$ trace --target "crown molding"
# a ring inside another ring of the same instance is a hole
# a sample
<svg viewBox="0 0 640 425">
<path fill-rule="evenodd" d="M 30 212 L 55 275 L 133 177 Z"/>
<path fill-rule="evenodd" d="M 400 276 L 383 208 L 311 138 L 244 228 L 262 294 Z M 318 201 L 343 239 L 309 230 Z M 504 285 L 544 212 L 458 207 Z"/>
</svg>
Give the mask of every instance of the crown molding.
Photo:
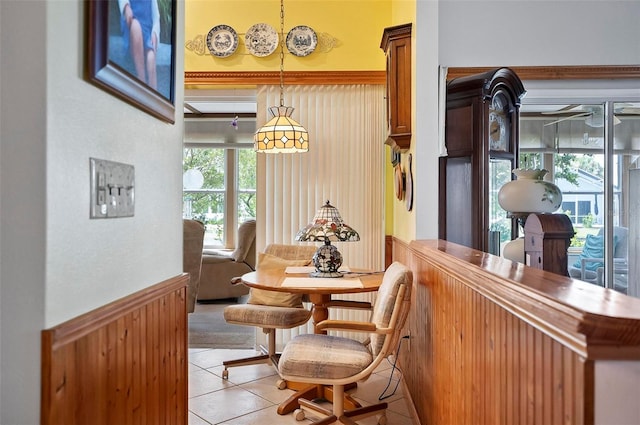
<svg viewBox="0 0 640 425">
<path fill-rule="evenodd" d="M 620 66 L 520 66 L 509 67 L 518 75 L 521 80 L 531 80 L 584 79 L 636 79 L 640 78 L 640 66 L 628 65 Z M 447 80 L 456 78 L 486 72 L 497 67 L 452 67 L 447 69 Z"/>
<path fill-rule="evenodd" d="M 384 85 L 386 82 L 386 71 L 306 71 L 302 72 L 294 71 L 284 72 L 284 80 L 287 85 L 321 85 L 344 84 L 379 84 Z M 280 73 L 276 71 L 270 72 L 212 72 L 186 71 L 184 85 L 260 85 L 264 84 L 275 85 L 280 84 Z"/>
</svg>

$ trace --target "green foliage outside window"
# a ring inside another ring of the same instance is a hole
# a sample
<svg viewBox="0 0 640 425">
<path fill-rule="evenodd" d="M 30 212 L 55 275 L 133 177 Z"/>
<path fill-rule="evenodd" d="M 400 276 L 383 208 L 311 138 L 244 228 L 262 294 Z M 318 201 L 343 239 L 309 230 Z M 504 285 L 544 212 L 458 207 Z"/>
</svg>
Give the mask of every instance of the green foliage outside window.
<svg viewBox="0 0 640 425">
<path fill-rule="evenodd" d="M 195 148 L 185 148 L 183 154 L 183 172 L 194 169 L 201 172 L 204 182 L 200 188 L 188 188 L 183 191 L 184 211 L 184 216 L 202 221 L 206 228 L 205 244 L 216 246 L 223 245 L 225 231 L 234 231 L 234 229 L 227 229 L 225 215 L 227 202 L 236 202 L 235 208 L 237 212 L 237 224 L 256 216 L 256 153 L 251 149 Z M 226 186 L 236 181 L 235 187 L 236 199 L 227 199 L 232 188 Z M 233 153 L 237 154 L 237 161 L 233 163 L 228 162 L 227 155 Z M 232 178 L 232 173 L 238 177 Z"/>
<path fill-rule="evenodd" d="M 238 164 L 238 187 L 239 191 L 238 198 L 238 223 L 242 222 L 247 219 L 256 217 L 256 184 L 257 180 L 256 167 L 256 154 L 254 150 L 249 149 L 238 150 L 239 159 Z"/>
</svg>

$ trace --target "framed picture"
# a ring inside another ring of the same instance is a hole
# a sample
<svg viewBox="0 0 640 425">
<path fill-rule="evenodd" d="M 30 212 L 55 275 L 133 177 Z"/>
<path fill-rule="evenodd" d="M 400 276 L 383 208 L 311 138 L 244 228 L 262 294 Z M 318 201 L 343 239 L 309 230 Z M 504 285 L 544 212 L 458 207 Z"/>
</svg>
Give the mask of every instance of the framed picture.
<svg viewBox="0 0 640 425">
<path fill-rule="evenodd" d="M 169 123 L 175 123 L 175 28 L 176 0 L 87 0 L 89 20 L 88 31 L 88 71 L 90 81 L 139 108 Z"/>
</svg>

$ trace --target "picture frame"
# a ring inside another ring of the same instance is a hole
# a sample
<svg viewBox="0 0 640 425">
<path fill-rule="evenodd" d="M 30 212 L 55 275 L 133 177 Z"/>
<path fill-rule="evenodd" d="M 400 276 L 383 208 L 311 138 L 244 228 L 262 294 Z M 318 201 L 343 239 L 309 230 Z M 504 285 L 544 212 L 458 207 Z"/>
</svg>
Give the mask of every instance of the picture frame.
<svg viewBox="0 0 640 425">
<path fill-rule="evenodd" d="M 91 82 L 144 111 L 168 123 L 175 124 L 175 80 L 176 0 L 87 0 L 88 14 L 88 78 Z M 136 41 L 144 38 L 144 46 Z"/>
</svg>

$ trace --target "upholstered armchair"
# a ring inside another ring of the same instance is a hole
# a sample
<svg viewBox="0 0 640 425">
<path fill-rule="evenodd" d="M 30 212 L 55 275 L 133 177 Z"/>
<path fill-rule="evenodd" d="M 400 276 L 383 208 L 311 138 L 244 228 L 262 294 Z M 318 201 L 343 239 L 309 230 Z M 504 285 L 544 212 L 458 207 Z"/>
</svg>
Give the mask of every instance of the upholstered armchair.
<svg viewBox="0 0 640 425">
<path fill-rule="evenodd" d="M 183 219 L 183 271 L 189 274 L 189 282 L 187 292 L 187 312 L 192 313 L 194 309 L 200 281 L 203 250 L 203 244 L 205 229 L 203 223 L 197 220 Z"/>
<path fill-rule="evenodd" d="M 587 282 L 603 286 L 604 262 L 604 229 L 601 229 L 597 235 L 588 235 L 581 254 L 575 263 L 569 265 L 568 270 L 570 276 Z M 613 251 L 614 271 L 614 288 L 618 290 L 626 290 L 627 284 L 628 262 L 628 229 L 625 227 L 614 227 L 614 247 Z"/>
<path fill-rule="evenodd" d="M 236 298 L 249 293 L 248 288 L 242 285 L 231 285 L 231 279 L 255 270 L 256 258 L 255 238 L 256 234 L 256 220 L 248 220 L 239 225 L 235 249 L 231 252 L 227 252 L 212 250 L 205 250 L 203 255 L 201 279 L 197 300 L 210 300 L 232 298 Z"/>
</svg>

